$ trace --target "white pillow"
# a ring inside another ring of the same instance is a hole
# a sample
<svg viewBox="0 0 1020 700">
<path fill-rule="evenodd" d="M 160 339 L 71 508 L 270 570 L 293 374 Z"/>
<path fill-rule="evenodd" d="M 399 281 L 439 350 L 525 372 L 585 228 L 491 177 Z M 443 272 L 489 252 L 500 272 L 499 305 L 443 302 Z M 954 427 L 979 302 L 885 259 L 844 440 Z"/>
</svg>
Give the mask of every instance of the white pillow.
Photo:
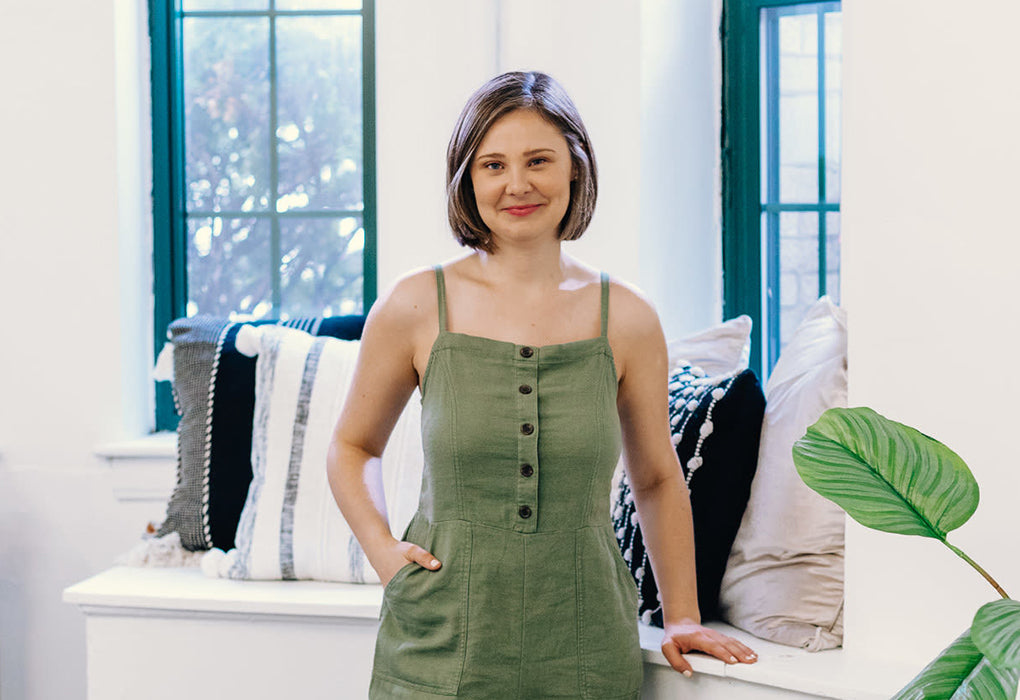
<svg viewBox="0 0 1020 700">
<path fill-rule="evenodd" d="M 847 406 L 846 313 L 825 296 L 812 306 L 777 362 L 765 389 L 766 405 L 756 474 L 752 483 L 749 502 L 730 555 L 721 588 L 720 603 L 722 615 L 730 624 L 769 640 L 814 651 L 839 646 L 842 642 L 844 511 L 806 486 L 797 473 L 792 458 L 792 446 L 827 408 Z"/>
<path fill-rule="evenodd" d="M 750 349 L 752 321 L 748 315 L 742 315 L 683 338 L 668 341 L 667 346 L 670 368 L 674 367 L 682 360 L 702 369 L 710 376 L 719 376 L 739 372 L 748 367 Z"/>
<path fill-rule="evenodd" d="M 207 575 L 243 579 L 310 579 L 378 584 L 379 579 L 341 513 L 330 490 L 326 472 L 327 454 L 333 430 L 352 379 L 360 342 L 311 335 L 299 330 L 275 325 L 247 326 L 239 333 L 237 347 L 248 355 L 257 353 L 255 409 L 252 438 L 253 477 L 235 536 L 236 548 L 227 553 L 211 549 L 201 564 Z M 398 538 L 409 522 L 417 506 L 424 455 L 420 435 L 420 400 L 415 393 L 399 418 L 382 457 L 382 476 L 391 531 Z"/>
</svg>

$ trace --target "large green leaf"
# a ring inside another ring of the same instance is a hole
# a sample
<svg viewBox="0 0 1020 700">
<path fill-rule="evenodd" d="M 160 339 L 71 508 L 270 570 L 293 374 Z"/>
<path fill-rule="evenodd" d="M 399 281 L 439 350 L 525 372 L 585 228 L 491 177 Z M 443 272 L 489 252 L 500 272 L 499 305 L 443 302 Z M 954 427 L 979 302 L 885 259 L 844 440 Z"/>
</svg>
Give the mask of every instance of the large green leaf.
<svg viewBox="0 0 1020 700">
<path fill-rule="evenodd" d="M 946 446 L 912 428 L 887 419 L 870 408 L 829 408 L 793 447 L 793 458 L 798 472 L 808 486 L 840 506 L 861 524 L 883 531 L 926 536 L 945 541 L 946 533 L 965 523 L 977 508 L 979 497 L 978 485 L 964 461 Z"/>
<path fill-rule="evenodd" d="M 980 608 L 975 616 L 972 627 L 973 640 L 978 649 L 996 665 L 1006 667 L 1020 667 L 1020 602 L 1010 599 L 1003 599 L 986 604 Z"/>
<path fill-rule="evenodd" d="M 893 700 L 1015 700 L 1020 672 L 1017 668 L 1006 669 L 994 665 L 977 649 L 967 630 L 929 664 L 905 687 L 894 696 Z"/>
</svg>

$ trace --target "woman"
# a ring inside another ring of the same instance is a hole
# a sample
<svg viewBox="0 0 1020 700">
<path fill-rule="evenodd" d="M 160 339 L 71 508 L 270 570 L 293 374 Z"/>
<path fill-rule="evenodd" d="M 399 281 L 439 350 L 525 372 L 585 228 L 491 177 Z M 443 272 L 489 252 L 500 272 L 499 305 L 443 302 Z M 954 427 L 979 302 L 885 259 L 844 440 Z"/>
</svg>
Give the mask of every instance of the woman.
<svg viewBox="0 0 1020 700">
<path fill-rule="evenodd" d="M 561 241 L 579 238 L 591 219 L 597 192 L 596 165 L 588 135 L 574 105 L 558 83 L 543 73 L 506 73 L 482 85 L 464 108 L 448 147 L 448 215 L 456 238 L 473 252 L 450 263 L 404 276 L 373 306 L 366 321 L 357 369 L 330 448 L 329 478 L 337 502 L 385 587 L 370 692 L 371 698 L 639 698 L 643 670 L 637 630 L 637 588 L 618 550 L 609 514 L 611 480 L 622 446 L 650 559 L 661 592 L 665 623 L 662 652 L 675 670 L 692 675 L 682 653 L 700 649 L 731 663 L 755 661 L 754 653 L 742 643 L 699 625 L 689 498 L 667 426 L 667 349 L 655 310 L 639 292 L 561 252 Z M 425 465 L 418 509 L 399 541 L 390 534 L 377 462 L 397 418 L 416 386 L 421 392 Z"/>
</svg>

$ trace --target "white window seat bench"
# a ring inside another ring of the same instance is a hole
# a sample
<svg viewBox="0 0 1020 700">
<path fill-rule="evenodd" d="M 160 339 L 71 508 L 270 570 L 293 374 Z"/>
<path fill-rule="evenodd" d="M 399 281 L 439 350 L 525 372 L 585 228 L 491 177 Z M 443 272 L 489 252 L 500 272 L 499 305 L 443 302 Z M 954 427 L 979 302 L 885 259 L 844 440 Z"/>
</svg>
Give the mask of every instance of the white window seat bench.
<svg viewBox="0 0 1020 700">
<path fill-rule="evenodd" d="M 207 578 L 198 568 L 147 568 L 116 566 L 63 590 L 63 601 L 78 606 L 86 616 L 88 700 L 141 699 L 151 700 L 220 700 L 288 697 L 306 700 L 361 700 L 367 697 L 382 591 L 381 586 L 307 581 L 239 581 Z M 743 640 L 760 654 L 755 665 L 729 665 L 702 654 L 689 655 L 696 674 L 688 680 L 671 668 L 660 652 L 661 629 L 640 625 L 645 667 L 644 698 L 751 700 L 781 698 L 844 698 L 850 700 L 888 699 L 920 669 L 856 658 L 844 649 L 813 653 L 769 643 L 722 624 L 711 625 Z"/>
</svg>

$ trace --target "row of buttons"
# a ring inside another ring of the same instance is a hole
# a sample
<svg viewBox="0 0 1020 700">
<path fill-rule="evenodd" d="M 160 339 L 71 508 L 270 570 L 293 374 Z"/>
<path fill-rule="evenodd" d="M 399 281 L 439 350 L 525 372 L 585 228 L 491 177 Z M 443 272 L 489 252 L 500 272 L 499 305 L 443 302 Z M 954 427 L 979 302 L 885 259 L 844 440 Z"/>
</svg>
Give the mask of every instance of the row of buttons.
<svg viewBox="0 0 1020 700">
<path fill-rule="evenodd" d="M 521 518 L 526 519 L 530 517 L 532 513 L 531 508 L 527 505 L 521 505 L 518 510 L 518 513 Z M 525 477 L 531 477 L 534 472 L 532 465 L 525 463 L 520 467 L 520 473 Z M 534 426 L 530 423 L 523 423 L 521 426 L 521 433 L 525 435 L 531 435 L 534 431 Z M 531 347 L 525 346 L 518 351 L 523 358 L 529 358 L 533 356 L 534 352 Z M 518 389 L 522 395 L 528 395 L 532 393 L 532 387 L 528 384 L 521 384 Z"/>
</svg>

